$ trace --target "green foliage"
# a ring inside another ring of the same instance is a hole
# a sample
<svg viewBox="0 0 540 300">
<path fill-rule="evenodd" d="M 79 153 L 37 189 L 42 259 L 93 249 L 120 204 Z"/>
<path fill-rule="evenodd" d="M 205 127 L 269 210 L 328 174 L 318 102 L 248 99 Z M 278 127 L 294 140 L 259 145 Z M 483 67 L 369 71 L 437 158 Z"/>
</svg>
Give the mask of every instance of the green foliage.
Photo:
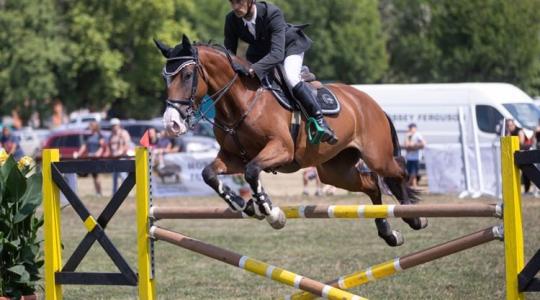
<svg viewBox="0 0 540 300">
<path fill-rule="evenodd" d="M 60 98 L 70 110 L 85 107 L 102 110 L 113 103 L 128 117 L 145 118 L 158 115 L 163 106 L 165 88 L 159 74 L 164 61 L 151 40 L 157 38 L 170 45 L 176 44 L 184 32 L 193 40 L 222 43 L 225 14 L 230 10 L 229 2 L 224 0 L 121 0 L 99 1 L 19 0 L 0 2 L 0 114 L 7 114 L 13 107 L 20 107 L 23 115 L 36 110 L 43 112 L 52 98 Z M 311 23 L 306 32 L 315 42 L 306 55 L 306 62 L 322 80 L 338 80 L 348 83 L 403 82 L 501 81 L 514 83 L 531 93 L 540 94 L 540 1 L 471 0 L 310 0 L 298 1 L 272 0 L 284 10 L 287 21 L 297 24 Z"/>
<path fill-rule="evenodd" d="M 43 223 L 43 219 L 36 217 L 35 213 L 41 202 L 41 190 L 42 182 L 41 173 L 30 174 L 33 170 L 28 166 L 18 165 L 10 155 L 6 161 L 0 152 L 0 273 L 0 296 L 18 297 L 33 294 L 36 288 L 36 283 L 39 279 L 39 270 L 43 264 L 42 254 L 40 250 L 41 241 L 36 234 Z"/>
<path fill-rule="evenodd" d="M 3 1 L 0 5 L 0 53 L 0 113 L 5 113 L 10 109 L 21 104 L 26 100 L 35 99 L 45 99 L 56 96 L 59 92 L 58 77 L 58 71 L 63 62 L 67 59 L 63 54 L 65 42 L 60 30 L 60 15 L 56 6 L 56 1 L 52 0 L 35 1 L 29 0 L 20 0 L 16 1 Z"/>
<path fill-rule="evenodd" d="M 315 42 L 306 55 L 306 62 L 321 80 L 337 80 L 349 83 L 371 83 L 381 80 L 387 68 L 387 61 L 385 47 L 385 38 L 379 16 L 377 1 L 371 0 L 330 0 L 322 2 L 317 0 L 293 1 L 278 0 L 273 1 L 283 9 L 286 19 L 289 23 L 300 24 L 308 23 L 312 25 L 306 29 L 306 33 Z"/>
<path fill-rule="evenodd" d="M 514 83 L 530 92 L 540 93 L 540 14 L 540 2 L 535 0 L 513 1 L 496 0 L 484 1 L 427 0 L 415 1 L 397 0 L 388 2 L 383 9 L 388 13 L 387 28 L 390 34 L 389 50 L 391 54 L 391 70 L 387 79 L 391 81 L 410 82 L 422 82 L 437 81 L 442 82 L 497 81 Z"/>
</svg>

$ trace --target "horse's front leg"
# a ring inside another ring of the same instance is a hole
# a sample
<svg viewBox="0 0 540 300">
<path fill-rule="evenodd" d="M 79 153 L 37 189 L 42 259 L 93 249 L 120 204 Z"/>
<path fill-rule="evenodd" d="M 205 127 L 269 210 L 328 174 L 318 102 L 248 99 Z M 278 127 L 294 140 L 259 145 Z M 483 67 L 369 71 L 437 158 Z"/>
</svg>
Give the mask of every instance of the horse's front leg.
<svg viewBox="0 0 540 300">
<path fill-rule="evenodd" d="M 232 155 L 228 155 L 226 152 L 220 151 L 214 161 L 205 167 L 202 172 L 202 176 L 206 184 L 216 191 L 217 194 L 229 205 L 232 210 L 240 212 L 244 211 L 246 207 L 246 201 L 238 195 L 228 186 L 221 181 L 217 175 L 221 175 L 239 173 L 244 173 L 244 165 L 241 160 Z"/>
<path fill-rule="evenodd" d="M 259 153 L 257 156 L 246 165 L 245 173 L 245 178 L 253 192 L 253 197 L 247 205 L 246 212 L 252 209 L 256 216 L 265 216 L 270 225 L 276 229 L 280 229 L 284 227 L 286 221 L 284 213 L 277 207 L 273 207 L 269 197 L 264 190 L 260 178 L 260 174 L 262 170 L 273 169 L 291 162 L 293 158 L 293 152 L 292 147 L 288 147 L 283 141 L 277 140 L 271 140 Z"/>
</svg>

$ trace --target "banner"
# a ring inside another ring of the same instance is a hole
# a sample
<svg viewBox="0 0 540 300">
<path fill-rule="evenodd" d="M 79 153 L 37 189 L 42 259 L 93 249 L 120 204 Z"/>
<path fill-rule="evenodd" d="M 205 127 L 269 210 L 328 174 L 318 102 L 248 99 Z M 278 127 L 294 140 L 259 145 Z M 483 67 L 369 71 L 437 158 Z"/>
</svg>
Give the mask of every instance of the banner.
<svg viewBox="0 0 540 300">
<path fill-rule="evenodd" d="M 217 150 L 212 150 L 203 152 L 194 152 L 190 153 L 186 152 L 165 154 L 162 159 L 158 155 L 153 155 L 152 160 L 152 177 L 151 179 L 152 193 L 154 197 L 200 196 L 207 196 L 216 195 L 216 192 L 205 183 L 201 174 L 205 166 L 211 163 L 217 154 Z M 244 185 L 243 180 L 233 176 L 220 176 L 221 180 L 235 191 Z"/>
<path fill-rule="evenodd" d="M 466 184 L 466 175 L 462 148 L 462 144 L 432 145 L 428 144 L 424 150 L 424 156 L 428 180 L 429 192 L 434 193 L 446 194 L 451 193 L 460 193 L 468 190 Z M 480 160 L 476 160 L 475 150 L 472 145 L 465 147 L 469 163 L 470 190 L 483 194 L 494 196 L 500 196 L 500 149 L 498 145 L 481 144 L 479 148 L 480 152 Z M 481 174 L 479 174 L 477 164 L 481 162 Z"/>
</svg>

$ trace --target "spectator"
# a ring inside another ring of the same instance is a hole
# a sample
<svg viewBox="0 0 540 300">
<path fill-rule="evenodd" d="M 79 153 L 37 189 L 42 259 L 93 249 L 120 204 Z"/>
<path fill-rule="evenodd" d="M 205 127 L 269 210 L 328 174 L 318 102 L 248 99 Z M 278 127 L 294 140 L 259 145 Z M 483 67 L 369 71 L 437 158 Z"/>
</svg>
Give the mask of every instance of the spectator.
<svg viewBox="0 0 540 300">
<path fill-rule="evenodd" d="M 74 158 L 76 159 L 81 156 L 96 158 L 108 156 L 108 149 L 107 144 L 104 137 L 101 132 L 99 124 L 95 121 L 92 121 L 89 125 L 89 127 L 91 134 L 82 145 L 79 150 L 74 153 Z M 97 173 L 92 173 L 93 180 L 96 192 L 98 196 L 102 196 L 102 191 L 100 182 Z"/>
<path fill-rule="evenodd" d="M 148 129 L 148 133 L 150 142 L 150 146 L 152 150 L 152 153 L 154 166 L 157 166 L 158 169 L 164 167 L 164 154 L 172 151 L 172 145 L 170 139 L 165 136 L 165 131 L 163 131 L 158 134 L 156 129 L 152 127 Z"/>
<path fill-rule="evenodd" d="M 518 136 L 520 146 L 520 150 L 531 150 L 533 143 L 533 138 L 527 137 L 523 129 L 517 126 L 513 119 L 506 119 L 506 127 L 505 134 L 508 136 Z M 522 178 L 521 176 L 522 183 L 524 187 L 524 191 L 527 195 L 529 193 L 531 185 L 530 179 L 522 173 Z"/>
<path fill-rule="evenodd" d="M 317 170 L 315 167 L 309 167 L 303 170 L 303 195 L 309 195 L 308 188 L 308 184 L 310 180 L 315 180 L 316 186 L 316 190 L 315 195 L 317 196 L 321 196 L 322 194 L 322 183 L 318 175 Z"/>
<path fill-rule="evenodd" d="M 24 154 L 21 147 L 20 146 L 18 138 L 12 135 L 11 130 L 8 126 L 4 126 L 2 129 L 2 134 L 0 137 L 0 143 L 7 153 L 7 154 L 12 155 L 14 159 L 18 161 Z"/>
<path fill-rule="evenodd" d="M 109 139 L 109 147 L 111 156 L 117 158 L 128 155 L 128 151 L 130 150 L 131 140 L 130 134 L 126 130 L 121 127 L 120 120 L 116 118 L 112 118 L 110 121 L 111 127 L 111 135 Z M 113 172 L 113 194 L 117 191 L 118 185 L 118 180 L 120 176 L 125 180 L 126 173 Z"/>
<path fill-rule="evenodd" d="M 540 120 L 539 118 L 537 127 L 535 128 L 534 137 L 535 145 L 535 149 L 540 150 Z M 536 186 L 535 197 L 540 197 L 540 189 L 537 187 Z M 536 164 L 537 169 L 538 168 L 540 164 Z"/>
<path fill-rule="evenodd" d="M 174 137 L 176 138 L 172 139 L 172 147 L 170 152 L 176 153 L 179 152 L 185 152 L 185 144 L 182 136 L 178 136 L 180 137 Z"/>
<path fill-rule="evenodd" d="M 62 103 L 59 99 L 58 99 L 53 102 L 53 112 L 50 121 L 49 127 L 50 129 L 54 129 L 59 127 L 69 122 L 69 118 L 68 117 L 64 110 L 64 107 Z"/>
<path fill-rule="evenodd" d="M 405 140 L 404 147 L 406 151 L 406 158 L 407 162 L 406 166 L 408 175 L 409 177 L 408 181 L 408 185 L 413 188 L 418 188 L 418 183 L 419 163 L 421 156 L 421 151 L 425 146 L 426 143 L 421 134 L 417 131 L 417 127 L 415 123 L 411 123 L 408 127 L 408 131 Z"/>
</svg>

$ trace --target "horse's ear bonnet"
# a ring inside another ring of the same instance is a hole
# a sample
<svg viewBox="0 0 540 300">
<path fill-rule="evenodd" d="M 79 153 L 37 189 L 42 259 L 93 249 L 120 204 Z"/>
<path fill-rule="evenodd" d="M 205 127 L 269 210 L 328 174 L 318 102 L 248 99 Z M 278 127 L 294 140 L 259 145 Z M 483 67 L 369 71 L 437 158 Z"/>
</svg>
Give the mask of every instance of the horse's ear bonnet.
<svg viewBox="0 0 540 300">
<path fill-rule="evenodd" d="M 190 41 L 186 35 L 183 35 L 181 43 L 177 45 L 173 48 L 168 50 L 168 55 L 165 55 L 168 59 L 165 66 L 166 72 L 170 73 L 174 73 L 179 67 L 187 61 L 191 60 L 195 53 Z"/>
<path fill-rule="evenodd" d="M 170 47 L 165 44 L 154 38 L 155 39 L 153 39 L 156 46 L 161 52 L 163 56 L 167 57 L 169 56 L 170 48 Z"/>
</svg>

